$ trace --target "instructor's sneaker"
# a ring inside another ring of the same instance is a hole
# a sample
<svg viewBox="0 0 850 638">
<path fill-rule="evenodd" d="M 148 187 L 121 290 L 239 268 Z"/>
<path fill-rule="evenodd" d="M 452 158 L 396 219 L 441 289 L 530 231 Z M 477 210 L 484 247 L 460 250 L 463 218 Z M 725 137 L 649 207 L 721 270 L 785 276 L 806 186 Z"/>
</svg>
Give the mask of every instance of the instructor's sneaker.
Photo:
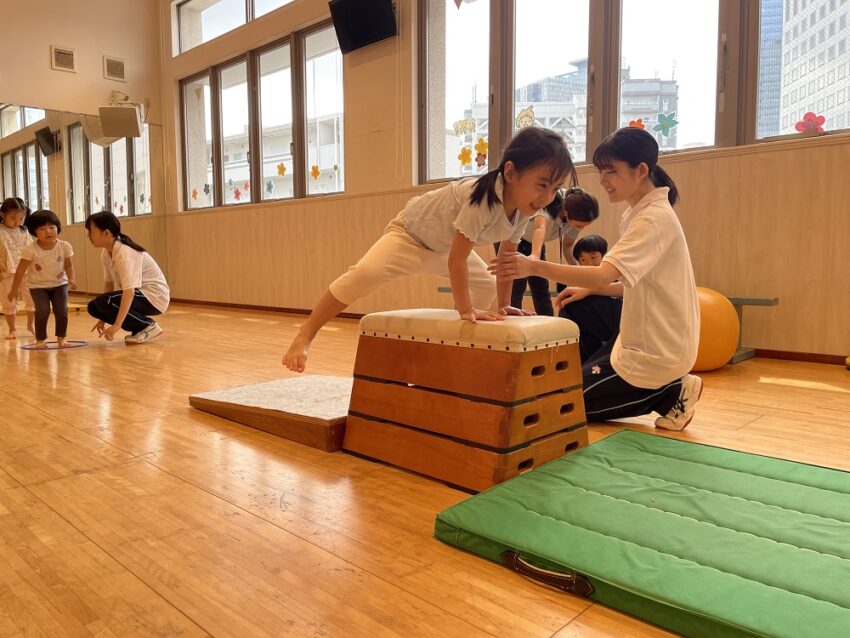
<svg viewBox="0 0 850 638">
<path fill-rule="evenodd" d="M 696 404 L 699 400 L 703 389 L 703 383 L 701 378 L 694 375 L 688 374 L 683 377 L 680 397 L 668 414 L 656 419 L 654 427 L 667 430 L 680 431 L 685 429 L 693 419 Z"/>
<path fill-rule="evenodd" d="M 125 338 L 125 343 L 134 345 L 144 343 L 154 339 L 163 333 L 163 330 L 155 321 L 149 326 L 135 335 L 127 335 Z"/>
</svg>

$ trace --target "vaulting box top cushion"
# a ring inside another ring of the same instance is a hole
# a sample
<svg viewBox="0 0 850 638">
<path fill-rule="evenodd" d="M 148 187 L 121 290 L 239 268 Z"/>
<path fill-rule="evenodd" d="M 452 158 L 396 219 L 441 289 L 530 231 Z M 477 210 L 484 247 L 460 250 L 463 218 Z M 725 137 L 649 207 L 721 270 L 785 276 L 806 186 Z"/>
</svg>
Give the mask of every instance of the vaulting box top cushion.
<svg viewBox="0 0 850 638">
<path fill-rule="evenodd" d="M 516 351 L 532 350 L 577 342 L 579 337 L 579 327 L 572 321 L 556 317 L 507 317 L 505 321 L 481 321 L 474 323 L 460 319 L 457 311 L 438 309 L 409 309 L 368 314 L 360 320 L 361 335 L 419 341 L 438 344 Z"/>
</svg>

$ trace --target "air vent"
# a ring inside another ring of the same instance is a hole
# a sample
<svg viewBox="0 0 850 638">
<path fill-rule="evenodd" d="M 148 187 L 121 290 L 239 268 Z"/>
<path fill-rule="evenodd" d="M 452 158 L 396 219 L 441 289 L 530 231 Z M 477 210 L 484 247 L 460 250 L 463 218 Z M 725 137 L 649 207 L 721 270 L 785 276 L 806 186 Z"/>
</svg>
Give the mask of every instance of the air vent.
<svg viewBox="0 0 850 638">
<path fill-rule="evenodd" d="M 124 60 L 107 56 L 103 56 L 104 76 L 107 79 L 119 81 L 126 81 L 125 74 L 125 65 Z"/>
<path fill-rule="evenodd" d="M 75 72 L 75 54 L 73 49 L 51 45 L 51 69 L 69 72 Z"/>
</svg>

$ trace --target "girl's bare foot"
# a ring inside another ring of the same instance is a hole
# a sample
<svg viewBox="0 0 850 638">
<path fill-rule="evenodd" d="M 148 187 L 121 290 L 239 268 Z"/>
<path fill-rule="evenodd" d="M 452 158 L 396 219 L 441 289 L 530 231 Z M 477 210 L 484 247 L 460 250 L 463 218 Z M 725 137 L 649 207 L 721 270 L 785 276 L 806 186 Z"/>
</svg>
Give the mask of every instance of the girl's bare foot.
<svg viewBox="0 0 850 638">
<path fill-rule="evenodd" d="M 17 339 L 17 335 L 16 331 L 10 331 L 5 338 L 8 340 L 12 340 Z"/>
<path fill-rule="evenodd" d="M 305 337 L 298 335 L 292 342 L 287 352 L 282 359 L 282 364 L 292 371 L 299 372 L 303 372 L 305 368 L 310 341 Z"/>
<path fill-rule="evenodd" d="M 45 341 L 36 341 L 34 348 L 34 349 L 39 350 L 46 350 L 49 348 L 48 347 Z"/>
<path fill-rule="evenodd" d="M 66 347 L 67 343 L 66 339 L 64 338 L 58 338 L 57 336 L 57 346 L 61 348 Z"/>
</svg>

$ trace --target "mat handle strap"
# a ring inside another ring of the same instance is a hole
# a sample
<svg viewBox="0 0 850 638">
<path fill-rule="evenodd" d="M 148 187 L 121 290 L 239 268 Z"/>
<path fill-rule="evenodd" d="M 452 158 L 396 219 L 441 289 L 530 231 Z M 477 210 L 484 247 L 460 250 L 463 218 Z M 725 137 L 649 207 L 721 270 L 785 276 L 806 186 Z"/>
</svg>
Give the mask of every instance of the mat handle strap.
<svg viewBox="0 0 850 638">
<path fill-rule="evenodd" d="M 594 593 L 594 588 L 587 578 L 574 571 L 560 572 L 551 571 L 536 567 L 521 559 L 518 552 L 511 550 L 506 550 L 501 555 L 502 564 L 515 572 L 532 579 L 537 580 L 547 585 L 560 589 L 569 593 L 587 597 Z"/>
</svg>

